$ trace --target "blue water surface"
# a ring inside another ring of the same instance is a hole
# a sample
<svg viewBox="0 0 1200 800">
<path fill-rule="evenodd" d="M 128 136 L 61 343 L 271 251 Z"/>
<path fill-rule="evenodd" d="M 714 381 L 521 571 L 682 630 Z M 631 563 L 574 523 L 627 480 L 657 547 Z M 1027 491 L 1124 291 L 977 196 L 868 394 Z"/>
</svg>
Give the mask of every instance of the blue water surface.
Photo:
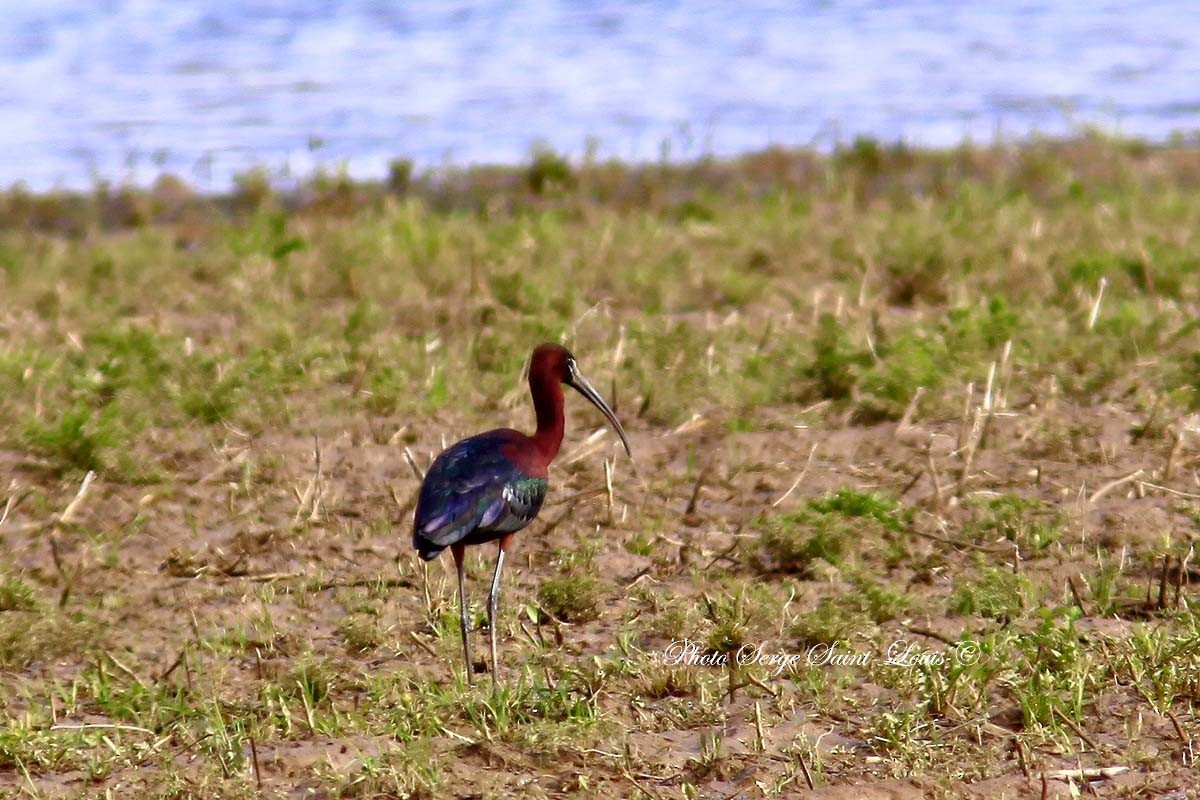
<svg viewBox="0 0 1200 800">
<path fill-rule="evenodd" d="M 22 181 L 33 188 L 90 186 L 97 178 L 144 183 L 170 171 L 205 189 L 224 189 L 240 171 L 264 166 L 283 178 L 306 175 L 319 166 L 345 169 L 356 177 L 382 177 L 393 158 L 410 158 L 420 166 L 523 161 L 539 141 L 578 159 L 592 146 L 599 156 L 638 160 L 732 154 L 775 144 L 829 147 L 859 135 L 929 145 L 1071 133 L 1085 125 L 1155 140 L 1200 128 L 1200 7 L 1193 0 L 972 2 L 925 0 L 905 2 L 555 2 L 407 2 L 307 0 L 0 0 L 0 187 Z"/>
</svg>

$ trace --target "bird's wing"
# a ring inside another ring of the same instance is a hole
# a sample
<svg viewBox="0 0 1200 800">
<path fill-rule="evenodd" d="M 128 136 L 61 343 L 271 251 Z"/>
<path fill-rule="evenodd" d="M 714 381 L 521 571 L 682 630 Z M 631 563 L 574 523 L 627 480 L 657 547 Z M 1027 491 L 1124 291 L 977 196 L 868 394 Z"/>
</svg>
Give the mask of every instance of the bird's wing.
<svg viewBox="0 0 1200 800">
<path fill-rule="evenodd" d="M 505 438 L 484 434 L 457 443 L 442 453 L 429 469 L 420 492 L 414 527 L 414 546 L 424 554 L 437 552 L 477 531 L 511 532 L 525 527 L 539 511 L 546 492 L 546 481 L 527 474 L 502 453 Z"/>
</svg>

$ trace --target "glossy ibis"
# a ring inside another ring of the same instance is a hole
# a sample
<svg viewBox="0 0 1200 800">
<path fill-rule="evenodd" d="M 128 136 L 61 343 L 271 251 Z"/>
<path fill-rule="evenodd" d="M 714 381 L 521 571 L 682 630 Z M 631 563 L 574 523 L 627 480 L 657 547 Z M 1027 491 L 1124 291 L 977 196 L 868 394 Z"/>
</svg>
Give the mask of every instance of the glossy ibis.
<svg viewBox="0 0 1200 800">
<path fill-rule="evenodd" d="M 536 415 L 537 429 L 531 437 L 512 429 L 496 429 L 457 442 L 440 454 L 429 468 L 421 487 L 414 520 L 413 544 L 424 561 L 432 560 L 448 547 L 454 556 L 459 584 L 460 620 L 468 683 L 473 683 L 474 663 L 471 652 L 463 557 L 467 545 L 498 541 L 498 553 L 488 606 L 493 680 L 499 682 L 496 636 L 496 622 L 501 577 L 506 551 L 515 533 L 529 525 L 539 512 L 547 492 L 548 467 L 559 451 L 564 434 L 563 385 L 571 386 L 592 402 L 615 428 L 628 454 L 632 456 L 627 436 L 611 408 L 580 372 L 574 357 L 564 346 L 543 343 L 533 351 L 529 372 L 529 383 Z"/>
</svg>

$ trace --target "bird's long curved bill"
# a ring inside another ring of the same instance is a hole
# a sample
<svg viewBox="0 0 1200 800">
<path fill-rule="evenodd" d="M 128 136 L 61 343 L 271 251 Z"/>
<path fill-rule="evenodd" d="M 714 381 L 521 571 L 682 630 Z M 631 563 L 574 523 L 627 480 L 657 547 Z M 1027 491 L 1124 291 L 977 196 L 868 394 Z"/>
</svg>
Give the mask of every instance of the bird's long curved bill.
<svg viewBox="0 0 1200 800">
<path fill-rule="evenodd" d="M 626 434 L 621 424 L 612 410 L 607 403 L 592 385 L 577 370 L 573 370 L 568 383 L 599 409 L 617 432 L 628 455 L 632 460 L 632 451 Z"/>
</svg>

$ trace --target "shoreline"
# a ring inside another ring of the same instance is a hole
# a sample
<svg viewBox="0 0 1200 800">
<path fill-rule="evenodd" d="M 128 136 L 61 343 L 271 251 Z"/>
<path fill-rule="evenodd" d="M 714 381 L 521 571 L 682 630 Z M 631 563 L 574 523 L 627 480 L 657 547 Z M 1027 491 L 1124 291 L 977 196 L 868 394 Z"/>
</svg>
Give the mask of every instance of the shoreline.
<svg viewBox="0 0 1200 800">
<path fill-rule="evenodd" d="M 19 182 L 0 191 L 0 228 L 68 232 L 90 227 L 113 229 L 205 219 L 227 219 L 267 206 L 291 213 L 346 215 L 390 201 L 420 202 L 431 210 L 487 212 L 586 204 L 622 208 L 676 209 L 684 213 L 697 198 L 731 192 L 756 196 L 776 192 L 825 192 L 847 182 L 866 195 L 908 190 L 915 197 L 937 194 L 963 179 L 1010 186 L 1015 191 L 1044 192 L 1053 181 L 1049 173 L 1067 171 L 1093 188 L 1116 189 L 1135 172 L 1138 180 L 1154 179 L 1179 188 L 1200 185 L 1200 132 L 1157 143 L 1087 131 L 1075 136 L 986 144 L 966 142 L 951 148 L 922 148 L 861 138 L 826 153 L 813 148 L 774 147 L 737 156 L 654 163 L 586 158 L 574 161 L 550 149 L 536 149 L 526 163 L 454 165 L 418 170 L 410 159 L 395 158 L 385 179 L 359 181 L 339 171 L 320 171 L 286 186 L 263 167 L 239 175 L 232 190 L 208 193 L 171 174 L 162 174 L 150 187 L 100 180 L 90 189 L 29 190 Z M 1141 169 L 1149 161 L 1163 162 L 1157 169 Z"/>
</svg>

